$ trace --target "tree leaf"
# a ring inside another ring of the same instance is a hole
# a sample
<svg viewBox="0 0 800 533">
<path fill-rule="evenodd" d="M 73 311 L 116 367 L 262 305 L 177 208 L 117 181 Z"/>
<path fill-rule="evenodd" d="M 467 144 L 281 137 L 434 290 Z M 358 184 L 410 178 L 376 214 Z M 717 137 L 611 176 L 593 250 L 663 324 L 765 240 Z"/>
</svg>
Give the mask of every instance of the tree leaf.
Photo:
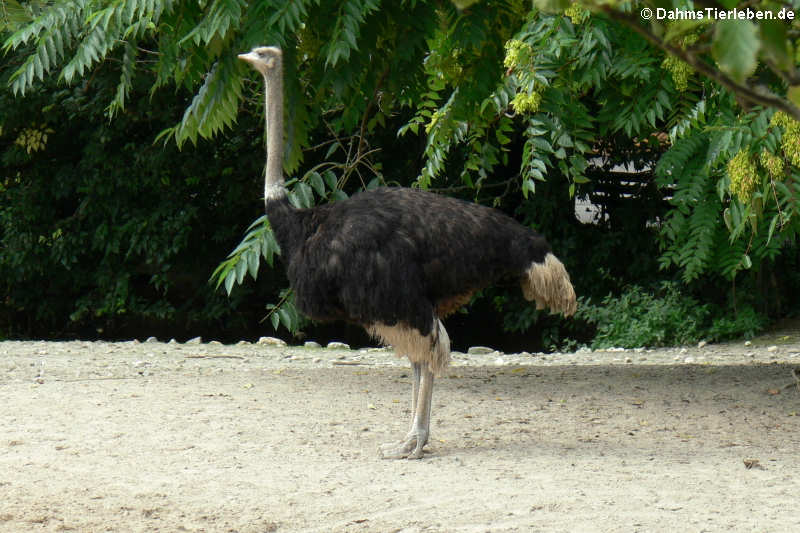
<svg viewBox="0 0 800 533">
<path fill-rule="evenodd" d="M 313 191 L 311 187 L 305 183 L 299 181 L 295 186 L 293 191 L 294 195 L 298 202 L 299 207 L 304 208 L 310 208 L 314 206 L 314 200 Z"/>
<path fill-rule="evenodd" d="M 522 190 L 523 196 L 526 200 L 528 197 L 528 193 L 535 193 L 535 184 L 533 180 L 529 179 L 525 179 L 522 184 Z"/>
<path fill-rule="evenodd" d="M 243 281 L 248 269 L 248 265 L 246 260 L 244 260 L 240 257 L 238 262 L 236 264 L 234 270 L 237 284 L 241 284 Z"/>
<path fill-rule="evenodd" d="M 338 184 L 338 179 L 334 172 L 330 170 L 326 170 L 322 176 L 331 191 L 336 191 Z"/>
<path fill-rule="evenodd" d="M 255 249 L 251 249 L 245 254 L 249 275 L 255 280 L 257 280 L 259 265 L 260 261 L 260 257 L 258 253 Z"/>
<path fill-rule="evenodd" d="M 307 178 L 312 187 L 319 197 L 324 198 L 326 193 L 325 188 L 325 184 L 322 178 L 319 173 L 315 171 L 312 171 L 307 174 Z"/>
<path fill-rule="evenodd" d="M 791 56 L 787 44 L 787 37 L 786 32 L 788 26 L 785 21 L 773 20 L 764 20 L 759 22 L 759 26 L 761 41 L 761 45 L 766 56 L 770 58 L 781 68 L 791 68 Z"/>
<path fill-rule="evenodd" d="M 712 55 L 722 71 L 730 75 L 735 81 L 740 82 L 754 73 L 757 66 L 757 56 L 760 45 L 758 34 L 758 29 L 753 22 L 745 20 L 733 20 L 727 19 L 716 23 L 712 48 Z"/>
<path fill-rule="evenodd" d="M 226 275 L 224 283 L 227 295 L 230 296 L 234 283 L 236 279 L 235 271 L 231 270 L 226 273 Z"/>
<path fill-rule="evenodd" d="M 767 242 L 768 243 L 770 242 L 773 236 L 774 231 L 779 218 L 779 214 L 777 214 L 773 216 L 773 217 L 770 224 L 768 233 Z"/>
</svg>

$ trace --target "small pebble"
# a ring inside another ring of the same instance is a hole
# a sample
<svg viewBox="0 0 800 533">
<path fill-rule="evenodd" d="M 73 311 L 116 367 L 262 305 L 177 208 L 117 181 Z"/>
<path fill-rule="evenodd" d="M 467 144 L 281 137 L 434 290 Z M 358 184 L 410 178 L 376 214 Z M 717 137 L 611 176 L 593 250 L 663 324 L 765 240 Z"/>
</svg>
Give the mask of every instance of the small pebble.
<svg viewBox="0 0 800 533">
<path fill-rule="evenodd" d="M 700 341 L 697 346 L 698 348 L 702 348 L 706 346 L 707 344 L 708 343 L 704 340 L 702 341 Z"/>
<path fill-rule="evenodd" d="M 344 349 L 349 350 L 350 348 L 351 347 L 347 344 L 342 342 L 336 341 L 332 341 L 327 344 L 326 348 L 329 349 Z"/>
<path fill-rule="evenodd" d="M 199 337 L 190 338 L 192 339 L 187 340 L 185 344 L 201 344 L 202 342 L 202 337 L 198 336 Z"/>
<path fill-rule="evenodd" d="M 318 343 L 314 341 L 306 341 L 303 346 L 306 348 L 321 348 L 321 345 Z"/>
<path fill-rule="evenodd" d="M 158 342 L 158 339 L 152 335 L 145 340 L 146 343 L 153 343 Z"/>
<path fill-rule="evenodd" d="M 287 343 L 281 339 L 272 337 L 265 337 L 263 336 L 258 339 L 257 344 L 261 345 L 278 346 L 287 346 Z"/>
<path fill-rule="evenodd" d="M 779 348 L 775 345 L 771 345 L 773 346 L 769 346 L 767 349 L 768 352 L 776 352 L 778 349 Z"/>
<path fill-rule="evenodd" d="M 467 353 L 471 355 L 484 355 L 492 353 L 496 351 L 492 348 L 482 346 L 474 346 L 469 348 Z"/>
<path fill-rule="evenodd" d="M 694 357 L 689 356 L 684 359 L 684 363 L 689 364 L 695 363 L 696 361 Z"/>
</svg>

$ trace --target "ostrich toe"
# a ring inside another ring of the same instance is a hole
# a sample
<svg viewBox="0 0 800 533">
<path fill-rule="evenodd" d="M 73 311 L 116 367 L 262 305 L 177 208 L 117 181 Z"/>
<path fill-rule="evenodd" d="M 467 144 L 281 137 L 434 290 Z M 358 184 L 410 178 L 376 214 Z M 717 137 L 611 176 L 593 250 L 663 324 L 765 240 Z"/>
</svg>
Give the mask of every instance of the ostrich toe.
<svg viewBox="0 0 800 533">
<path fill-rule="evenodd" d="M 411 431 L 403 441 L 384 444 L 380 448 L 381 457 L 384 459 L 420 459 L 423 455 L 423 449 L 428 439 L 427 432 L 421 431 Z"/>
</svg>

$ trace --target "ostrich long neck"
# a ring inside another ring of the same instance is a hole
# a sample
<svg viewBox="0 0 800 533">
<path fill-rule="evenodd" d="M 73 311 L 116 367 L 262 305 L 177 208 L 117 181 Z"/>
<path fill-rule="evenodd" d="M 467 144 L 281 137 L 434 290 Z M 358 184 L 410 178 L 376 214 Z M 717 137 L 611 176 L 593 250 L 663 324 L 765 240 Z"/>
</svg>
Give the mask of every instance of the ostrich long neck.
<svg viewBox="0 0 800 533">
<path fill-rule="evenodd" d="M 266 118 L 267 140 L 267 158 L 264 190 L 265 202 L 283 197 L 286 193 L 284 184 L 282 163 L 283 159 L 283 77 L 281 57 L 274 58 L 275 63 L 264 76 L 266 87 Z"/>
</svg>

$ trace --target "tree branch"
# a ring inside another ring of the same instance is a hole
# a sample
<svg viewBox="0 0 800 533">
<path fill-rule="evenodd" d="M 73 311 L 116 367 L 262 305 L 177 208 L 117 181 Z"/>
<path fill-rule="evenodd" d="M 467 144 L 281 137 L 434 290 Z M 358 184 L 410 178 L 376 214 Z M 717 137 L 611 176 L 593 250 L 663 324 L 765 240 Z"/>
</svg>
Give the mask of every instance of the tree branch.
<svg viewBox="0 0 800 533">
<path fill-rule="evenodd" d="M 359 141 L 357 149 L 357 159 L 361 155 L 364 146 L 367 121 L 369 117 L 371 110 L 379 95 L 380 89 L 381 89 L 386 78 L 390 71 L 390 65 L 387 65 L 376 81 L 375 87 L 372 95 L 369 100 L 365 109 L 363 115 L 359 130 Z"/>
<path fill-rule="evenodd" d="M 475 188 L 467 185 L 460 185 L 458 186 L 431 188 L 426 189 L 431 192 L 442 193 L 448 193 L 466 190 L 475 190 Z M 486 184 L 482 184 L 479 189 L 487 189 L 501 187 L 507 187 L 511 184 L 519 180 L 519 174 L 518 174 L 508 179 L 500 182 Z"/>
<path fill-rule="evenodd" d="M 632 15 L 620 12 L 608 6 L 603 6 L 599 8 L 609 17 L 626 25 L 638 33 L 652 44 L 668 53 L 677 57 L 688 64 L 697 71 L 725 87 L 749 103 L 774 108 L 785 112 L 796 120 L 800 121 L 800 108 L 788 100 L 771 92 L 756 90 L 744 83 L 737 82 L 724 73 L 710 65 L 692 53 L 681 48 L 668 44 L 641 25 L 638 19 Z"/>
</svg>

